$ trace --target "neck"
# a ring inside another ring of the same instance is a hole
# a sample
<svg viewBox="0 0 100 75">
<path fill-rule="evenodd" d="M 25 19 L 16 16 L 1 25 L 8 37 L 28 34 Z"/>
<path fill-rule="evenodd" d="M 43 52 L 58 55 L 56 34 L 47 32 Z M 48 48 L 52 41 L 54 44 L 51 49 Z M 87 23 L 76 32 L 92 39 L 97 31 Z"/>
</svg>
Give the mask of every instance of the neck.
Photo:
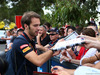
<svg viewBox="0 0 100 75">
<path fill-rule="evenodd" d="M 45 34 L 40 38 L 43 39 L 46 37 L 46 34 Z"/>
<path fill-rule="evenodd" d="M 58 39 L 54 39 L 54 40 L 51 41 L 54 42 Z"/>
<path fill-rule="evenodd" d="M 26 33 L 30 40 L 32 40 L 34 37 L 30 35 L 27 31 L 23 31 Z"/>
<path fill-rule="evenodd" d="M 80 51 L 81 47 L 82 46 L 77 46 L 77 51 Z"/>
</svg>

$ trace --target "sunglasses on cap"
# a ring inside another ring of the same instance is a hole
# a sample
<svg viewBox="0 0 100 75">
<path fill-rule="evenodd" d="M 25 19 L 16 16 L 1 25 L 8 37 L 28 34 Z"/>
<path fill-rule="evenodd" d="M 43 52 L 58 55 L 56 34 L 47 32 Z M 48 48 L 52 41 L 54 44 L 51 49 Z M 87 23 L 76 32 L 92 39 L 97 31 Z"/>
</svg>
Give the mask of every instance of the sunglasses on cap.
<svg viewBox="0 0 100 75">
<path fill-rule="evenodd" d="M 52 35 L 52 36 L 57 34 L 50 34 L 48 35 Z"/>
</svg>

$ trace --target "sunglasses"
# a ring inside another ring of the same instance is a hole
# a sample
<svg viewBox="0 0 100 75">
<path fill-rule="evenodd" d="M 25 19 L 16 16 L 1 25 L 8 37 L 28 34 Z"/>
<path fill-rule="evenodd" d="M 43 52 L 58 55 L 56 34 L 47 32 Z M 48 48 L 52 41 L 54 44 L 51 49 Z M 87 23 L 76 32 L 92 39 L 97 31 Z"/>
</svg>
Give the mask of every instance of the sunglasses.
<svg viewBox="0 0 100 75">
<path fill-rule="evenodd" d="M 52 36 L 57 34 L 50 34 L 48 35 L 52 35 Z"/>
</svg>

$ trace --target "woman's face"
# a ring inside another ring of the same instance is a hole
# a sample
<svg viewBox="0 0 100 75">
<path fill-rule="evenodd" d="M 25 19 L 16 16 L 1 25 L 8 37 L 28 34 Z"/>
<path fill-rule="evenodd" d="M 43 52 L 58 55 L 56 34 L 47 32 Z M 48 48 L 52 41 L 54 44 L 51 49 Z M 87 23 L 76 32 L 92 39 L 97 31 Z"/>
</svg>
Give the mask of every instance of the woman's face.
<svg viewBox="0 0 100 75">
<path fill-rule="evenodd" d="M 10 32 L 8 30 L 7 32 L 7 36 L 10 36 Z"/>
<path fill-rule="evenodd" d="M 68 35 L 72 33 L 74 31 L 72 29 L 68 29 Z"/>
</svg>

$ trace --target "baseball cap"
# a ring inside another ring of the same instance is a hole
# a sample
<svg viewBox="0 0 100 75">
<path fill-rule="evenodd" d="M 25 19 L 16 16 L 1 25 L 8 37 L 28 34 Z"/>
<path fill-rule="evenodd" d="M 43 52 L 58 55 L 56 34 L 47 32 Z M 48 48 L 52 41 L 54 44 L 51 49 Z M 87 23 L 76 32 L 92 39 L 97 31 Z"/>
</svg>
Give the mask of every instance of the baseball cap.
<svg viewBox="0 0 100 75">
<path fill-rule="evenodd" d="M 54 28 L 50 29 L 50 32 L 57 32 L 55 33 L 59 34 L 59 30 L 57 28 Z"/>
</svg>

